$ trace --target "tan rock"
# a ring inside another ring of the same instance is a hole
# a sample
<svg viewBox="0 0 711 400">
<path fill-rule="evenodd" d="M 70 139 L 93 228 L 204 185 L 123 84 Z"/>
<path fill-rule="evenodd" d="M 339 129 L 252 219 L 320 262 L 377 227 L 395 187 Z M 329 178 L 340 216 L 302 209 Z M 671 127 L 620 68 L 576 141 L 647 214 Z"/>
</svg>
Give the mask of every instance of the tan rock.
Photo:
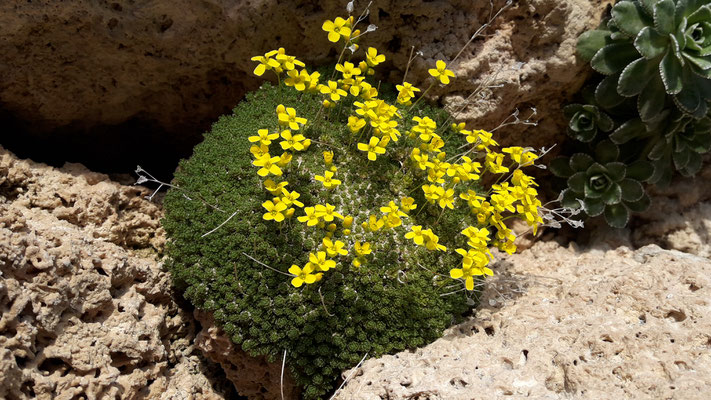
<svg viewBox="0 0 711 400">
<path fill-rule="evenodd" d="M 169 277 L 155 257 L 162 249 L 164 234 L 159 226 L 160 208 L 142 198 L 149 193 L 145 188 L 122 186 L 108 180 L 106 176 L 89 172 L 76 164 L 57 169 L 23 160 L 0 148 L 0 308 L 0 399 L 27 399 L 117 398 L 124 399 L 221 399 L 224 392 L 213 389 L 216 368 L 202 359 L 193 345 L 196 328 L 190 313 L 181 310 L 173 300 Z"/>
<path fill-rule="evenodd" d="M 665 248 L 674 249 L 701 256 L 711 258 L 711 184 L 711 164 L 707 161 L 705 166 L 699 174 L 691 178 L 676 176 L 672 185 L 666 189 L 652 188 L 650 190 L 654 197 L 650 209 L 637 217 L 637 226 L 634 227 L 631 238 L 636 245 L 643 245 L 651 243 L 656 243 Z"/>
<path fill-rule="evenodd" d="M 228 379 L 233 383 L 239 394 L 250 399 L 278 400 L 283 399 L 290 400 L 299 398 L 300 389 L 296 386 L 289 372 L 288 366 L 285 366 L 283 377 L 281 370 L 282 362 L 269 362 L 263 357 L 255 358 L 251 357 L 240 348 L 233 343 L 223 330 L 215 326 L 213 316 L 208 312 L 195 311 L 195 317 L 203 328 L 196 338 L 195 344 L 208 359 L 221 365 Z"/>
<path fill-rule="evenodd" d="M 366 361 L 338 395 L 337 399 L 445 399 L 500 398 L 506 396 L 554 399 L 565 398 L 706 399 L 711 387 L 708 377 L 711 373 L 711 263 L 708 259 L 651 245 L 632 251 L 624 247 L 608 251 L 560 247 L 556 242 L 540 242 L 521 254 L 503 257 L 497 264 L 498 275 L 487 288 L 474 318 L 448 330 L 444 337 L 426 347 Z"/>
<path fill-rule="evenodd" d="M 320 27 L 324 20 L 345 15 L 346 0 L 332 0 L 297 5 L 293 2 L 222 0 L 196 2 L 191 0 L 115 1 L 110 2 L 37 0 L 30 2 L 1 2 L 0 7 L 0 49 L 4 62 L 0 64 L 0 103 L 31 135 L 25 135 L 29 146 L 39 137 L 84 159 L 120 163 L 132 155 L 121 152 L 121 160 L 112 155 L 117 135 L 133 143 L 133 151 L 142 155 L 164 154 L 166 148 L 187 151 L 218 116 L 229 111 L 247 91 L 255 89 L 264 80 L 253 76 L 251 57 L 280 46 L 312 65 L 333 62 L 337 53 Z M 464 51 L 453 67 L 458 76 L 451 85 L 429 92 L 449 106 L 458 107 L 469 93 L 493 76 L 492 86 L 458 116 L 479 128 L 493 129 L 517 108 L 525 118 L 534 106 L 538 111 L 538 128 L 522 125 L 507 127 L 499 137 L 502 143 L 549 147 L 565 137 L 560 107 L 578 90 L 587 76 L 588 67 L 574 58 L 576 36 L 597 25 L 604 8 L 612 0 L 521 0 L 502 13 L 491 28 Z M 436 59 L 452 60 L 476 30 L 506 3 L 502 0 L 493 1 L 493 11 L 488 1 L 409 1 L 387 0 L 375 2 L 367 22 L 378 26 L 378 30 L 363 37 L 363 44 L 379 48 L 389 59 L 382 68 L 386 80 L 400 82 L 412 45 L 424 55 L 413 63 L 407 79 L 421 87 Z M 103 127 L 126 124 L 125 131 L 108 130 Z M 135 134 L 136 128 L 148 125 L 154 128 Z M 63 133 L 44 134 L 60 128 Z"/>
</svg>

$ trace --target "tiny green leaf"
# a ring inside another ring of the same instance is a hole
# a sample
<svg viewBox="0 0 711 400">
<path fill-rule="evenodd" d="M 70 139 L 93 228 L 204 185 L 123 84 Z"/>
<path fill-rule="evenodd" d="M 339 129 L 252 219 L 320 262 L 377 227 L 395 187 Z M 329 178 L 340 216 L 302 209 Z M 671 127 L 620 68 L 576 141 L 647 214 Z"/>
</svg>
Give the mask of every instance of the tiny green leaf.
<svg viewBox="0 0 711 400">
<path fill-rule="evenodd" d="M 605 208 L 605 204 L 599 199 L 586 198 L 584 201 L 584 209 L 587 214 L 591 217 L 595 217 L 599 215 L 603 212 Z"/>
<path fill-rule="evenodd" d="M 621 162 L 610 162 L 604 165 L 607 170 L 607 174 L 613 182 L 619 182 L 625 177 L 626 173 L 626 165 Z"/>
<path fill-rule="evenodd" d="M 609 140 L 605 140 L 600 142 L 596 145 L 595 150 L 596 160 L 601 163 L 607 163 L 611 162 L 616 161 L 619 154 L 619 148 L 613 143 Z"/>
<path fill-rule="evenodd" d="M 683 82 L 682 81 L 682 67 L 678 59 L 674 55 L 670 49 L 665 55 L 660 64 L 660 71 L 662 80 L 668 94 L 678 94 L 682 89 Z"/>
<path fill-rule="evenodd" d="M 584 153 L 576 153 L 571 156 L 570 161 L 570 167 L 573 171 L 577 172 L 586 171 L 594 162 L 593 158 L 589 155 Z"/>
<path fill-rule="evenodd" d="M 584 193 L 586 184 L 587 176 L 585 172 L 578 172 L 571 176 L 567 181 L 568 187 L 572 190 L 577 193 Z"/>
<path fill-rule="evenodd" d="M 664 0 L 657 2 L 654 6 L 654 24 L 659 33 L 666 35 L 674 32 L 676 26 L 675 21 L 675 3 L 671 0 Z"/>
<path fill-rule="evenodd" d="M 610 205 L 620 203 L 622 196 L 622 191 L 620 185 L 616 183 L 610 186 L 602 195 L 602 200 L 605 204 Z"/>
</svg>

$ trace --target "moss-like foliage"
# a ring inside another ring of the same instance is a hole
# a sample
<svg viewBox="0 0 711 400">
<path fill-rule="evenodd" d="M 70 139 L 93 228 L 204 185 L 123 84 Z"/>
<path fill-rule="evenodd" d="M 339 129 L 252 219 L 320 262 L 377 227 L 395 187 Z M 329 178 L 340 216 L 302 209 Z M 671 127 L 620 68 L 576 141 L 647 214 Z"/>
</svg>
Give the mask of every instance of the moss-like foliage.
<svg viewBox="0 0 711 400">
<path fill-rule="evenodd" d="M 307 399 L 320 398 L 333 389 L 341 371 L 354 366 L 366 353 L 371 357 L 424 345 L 440 337 L 443 331 L 469 309 L 464 292 L 442 296 L 452 291 L 448 270 L 462 262 L 454 252 L 433 252 L 407 242 L 402 227 L 385 232 L 373 242 L 374 250 L 367 263 L 359 267 L 341 262 L 318 283 L 297 288 L 290 284 L 291 278 L 263 266 L 251 258 L 285 273 L 292 264 L 304 265 L 310 252 L 319 245 L 324 232 L 289 219 L 282 225 L 263 220 L 262 203 L 271 199 L 253 165 L 248 138 L 260 129 L 276 127 L 276 105 L 284 104 L 295 108 L 298 115 L 313 120 L 316 116 L 321 100 L 318 96 L 266 85 L 235 107 L 233 115 L 222 116 L 188 160 L 181 162 L 173 182 L 183 190 L 170 190 L 166 197 L 164 226 L 169 236 L 167 265 L 173 275 L 175 284 L 196 307 L 213 312 L 216 321 L 235 342 L 253 356 L 267 355 L 271 360 L 280 360 L 286 349 L 288 366 Z M 312 205 L 326 201 L 337 204 L 341 213 L 353 215 L 358 223 L 366 219 L 368 214 L 404 195 L 412 196 L 420 206 L 426 204 L 420 186 L 425 181 L 424 176 L 404 175 L 400 162 L 407 159 L 414 142 L 405 136 L 388 148 L 389 156 L 371 162 L 352 145 L 348 146 L 347 114 L 337 106 L 329 111 L 330 118 L 311 125 L 303 134 L 315 142 L 301 157 L 301 164 L 287 167 L 290 189 L 298 188 L 303 202 Z M 434 206 L 412 214 L 413 223 L 436 228 L 437 233 L 448 246 L 464 246 L 466 238 L 458 233 L 473 219 L 466 206 L 441 215 Z M 322 154 L 324 150 L 334 150 L 334 164 L 343 183 L 337 190 L 328 191 L 311 177 L 324 171 Z M 413 115 L 426 115 L 442 125 L 447 116 L 445 112 L 424 106 L 414 114 L 403 114 L 402 123 L 407 130 Z M 462 135 L 451 134 L 444 150 L 454 154 L 463 143 Z M 234 211 L 237 215 L 208 236 L 202 236 L 222 224 Z"/>
</svg>

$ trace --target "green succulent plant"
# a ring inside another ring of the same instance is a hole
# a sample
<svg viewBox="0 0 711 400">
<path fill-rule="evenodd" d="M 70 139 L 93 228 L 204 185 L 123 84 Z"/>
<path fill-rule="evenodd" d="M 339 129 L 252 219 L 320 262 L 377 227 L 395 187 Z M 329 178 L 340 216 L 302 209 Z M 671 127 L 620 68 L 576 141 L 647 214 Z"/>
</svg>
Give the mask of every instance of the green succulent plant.
<svg viewBox="0 0 711 400">
<path fill-rule="evenodd" d="M 702 155 L 711 150 L 711 117 L 707 116 L 699 120 L 678 112 L 674 113 L 664 112 L 667 117 L 663 119 L 664 124 L 645 124 L 638 118 L 630 119 L 614 131 L 610 136 L 610 140 L 616 144 L 621 145 L 637 140 L 643 139 L 647 141 L 642 152 L 642 156 L 647 157 L 655 167 L 655 173 L 648 181 L 663 187 L 671 183 L 672 173 L 675 169 L 685 176 L 693 176 L 700 170 L 702 162 Z"/>
<path fill-rule="evenodd" d="M 564 107 L 563 112 L 569 122 L 567 131 L 568 135 L 581 142 L 591 142 L 597 135 L 598 131 L 607 132 L 611 131 L 614 126 L 614 121 L 608 115 L 595 105 L 589 104 L 571 104 Z"/>
<path fill-rule="evenodd" d="M 708 107 L 707 101 L 711 99 L 711 6 L 707 0 L 621 0 L 613 7 L 605 28 L 586 32 L 579 39 L 578 52 L 581 57 L 589 61 L 595 70 L 607 76 L 597 87 L 596 98 L 602 107 L 611 107 L 621 103 L 627 97 L 638 96 L 637 103 L 640 118 L 645 122 L 654 119 L 665 107 L 667 94 L 680 110 L 697 118 L 707 115 Z"/>
<path fill-rule="evenodd" d="M 628 223 L 631 212 L 642 212 L 650 205 L 650 199 L 646 194 L 641 183 L 648 180 L 653 174 L 653 166 L 648 162 L 643 160 L 634 162 L 628 165 L 619 161 L 620 149 L 608 139 L 597 144 L 592 155 L 584 153 L 577 153 L 569 158 L 561 157 L 554 160 L 550 166 L 551 172 L 556 176 L 567 179 L 568 188 L 562 192 L 561 204 L 565 207 L 575 209 L 582 208 L 591 218 L 603 214 L 608 224 L 613 227 L 622 228 Z"/>
</svg>

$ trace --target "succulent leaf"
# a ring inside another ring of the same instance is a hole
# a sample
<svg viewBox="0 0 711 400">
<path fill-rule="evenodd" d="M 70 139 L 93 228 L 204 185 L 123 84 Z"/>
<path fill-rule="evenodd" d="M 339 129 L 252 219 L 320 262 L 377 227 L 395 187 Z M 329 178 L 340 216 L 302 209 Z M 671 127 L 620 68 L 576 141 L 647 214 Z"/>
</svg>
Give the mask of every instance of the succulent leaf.
<svg viewBox="0 0 711 400">
<path fill-rule="evenodd" d="M 659 33 L 665 35 L 673 33 L 676 26 L 675 21 L 675 3 L 671 0 L 663 0 L 654 4 L 654 24 Z"/>
<path fill-rule="evenodd" d="M 617 93 L 617 85 L 620 73 L 607 76 L 597 85 L 595 92 L 595 102 L 604 108 L 614 108 L 626 100 L 626 98 Z"/>
<path fill-rule="evenodd" d="M 684 150 L 673 152 L 672 154 L 672 158 L 674 165 L 677 170 L 681 170 L 685 168 L 689 161 L 689 157 L 691 152 L 687 149 L 682 149 Z"/>
<path fill-rule="evenodd" d="M 680 171 L 681 174 L 688 177 L 693 176 L 698 173 L 701 168 L 702 162 L 702 158 L 701 154 L 693 152 L 689 152 L 689 159 L 686 166 L 682 169 Z"/>
<path fill-rule="evenodd" d="M 586 184 L 587 176 L 586 172 L 578 172 L 569 177 L 567 183 L 569 188 L 573 191 L 577 193 L 584 193 Z"/>
<path fill-rule="evenodd" d="M 640 182 L 644 182 L 650 179 L 654 172 L 654 168 L 652 164 L 644 160 L 639 160 L 634 162 L 627 166 L 626 173 L 626 178 L 635 180 Z"/>
<path fill-rule="evenodd" d="M 616 144 L 623 144 L 628 142 L 634 139 L 644 137 L 647 133 L 644 124 L 641 119 L 637 118 L 632 119 L 627 121 L 617 128 L 609 137 L 612 142 Z"/>
<path fill-rule="evenodd" d="M 626 177 L 626 165 L 621 162 L 611 162 L 604 165 L 606 170 L 607 170 L 607 174 L 613 182 L 619 182 Z"/>
<path fill-rule="evenodd" d="M 632 37 L 636 36 L 645 26 L 653 25 L 653 21 L 641 5 L 636 2 L 622 0 L 612 8 L 611 15 L 616 27 L 625 34 Z"/>
<path fill-rule="evenodd" d="M 647 85 L 650 80 L 656 75 L 657 65 L 652 61 L 643 58 L 639 58 L 626 66 L 623 70 L 620 76 L 617 88 L 617 91 L 620 95 L 628 97 L 639 95 Z"/>
<path fill-rule="evenodd" d="M 598 162 L 603 163 L 607 163 L 616 161 L 619 155 L 619 148 L 615 144 L 608 140 L 606 140 L 598 143 L 595 148 L 595 157 Z"/>
<path fill-rule="evenodd" d="M 570 166 L 570 159 L 565 157 L 556 157 L 549 165 L 549 170 L 557 177 L 564 178 L 568 178 L 574 174 L 573 170 Z"/>
<path fill-rule="evenodd" d="M 585 211 L 590 217 L 594 217 L 598 216 L 603 213 L 605 209 L 605 205 L 602 201 L 598 199 L 586 198 L 584 201 L 584 207 L 583 207 Z"/>
<path fill-rule="evenodd" d="M 620 71 L 632 61 L 638 58 L 639 54 L 634 46 L 630 43 L 613 43 L 605 46 L 597 52 L 591 61 L 592 68 L 604 75 L 610 75 Z"/>
<path fill-rule="evenodd" d="M 645 192 L 639 200 L 632 202 L 628 202 L 622 201 L 628 209 L 633 212 L 642 212 L 646 210 L 650 206 L 651 202 L 649 196 Z"/>
<path fill-rule="evenodd" d="M 579 172 L 586 171 L 594 162 L 593 158 L 589 155 L 584 153 L 577 153 L 572 155 L 570 159 L 570 168 L 575 172 Z"/>
<path fill-rule="evenodd" d="M 627 178 L 620 181 L 619 185 L 622 190 L 622 200 L 629 202 L 634 202 L 640 200 L 644 195 L 644 189 L 642 185 L 639 181 L 633 179 Z"/>
<path fill-rule="evenodd" d="M 635 39 L 634 44 L 636 48 L 643 57 L 647 59 L 652 59 L 662 55 L 666 51 L 668 44 L 668 36 L 664 35 L 661 35 L 650 27 L 646 27 L 640 31 L 640 32 Z"/>
<path fill-rule="evenodd" d="M 608 188 L 602 195 L 602 199 L 605 204 L 609 205 L 618 204 L 622 199 L 622 191 L 620 185 L 616 183 L 612 183 Z"/>
<path fill-rule="evenodd" d="M 561 206 L 569 208 L 576 209 L 580 208 L 580 204 L 578 200 L 579 196 L 574 192 L 570 189 L 565 189 L 562 193 Z"/>
<path fill-rule="evenodd" d="M 674 56 L 674 51 L 668 50 L 659 65 L 660 72 L 667 94 L 676 94 L 680 92 L 683 86 L 682 77 L 682 67 L 678 58 Z"/>
<path fill-rule="evenodd" d="M 657 73 L 649 82 L 647 85 L 642 91 L 637 99 L 637 107 L 641 120 L 647 122 L 652 120 L 658 117 L 664 108 L 666 101 L 665 90 L 661 79 Z"/>
<path fill-rule="evenodd" d="M 596 53 L 603 47 L 610 42 L 610 31 L 606 30 L 592 30 L 584 32 L 578 39 L 577 46 L 577 53 L 579 57 L 587 62 L 590 62 Z"/>
<path fill-rule="evenodd" d="M 607 222 L 611 227 L 618 228 L 623 228 L 628 223 L 629 219 L 629 212 L 625 205 L 621 204 L 615 204 L 606 206 L 604 214 Z"/>
</svg>

